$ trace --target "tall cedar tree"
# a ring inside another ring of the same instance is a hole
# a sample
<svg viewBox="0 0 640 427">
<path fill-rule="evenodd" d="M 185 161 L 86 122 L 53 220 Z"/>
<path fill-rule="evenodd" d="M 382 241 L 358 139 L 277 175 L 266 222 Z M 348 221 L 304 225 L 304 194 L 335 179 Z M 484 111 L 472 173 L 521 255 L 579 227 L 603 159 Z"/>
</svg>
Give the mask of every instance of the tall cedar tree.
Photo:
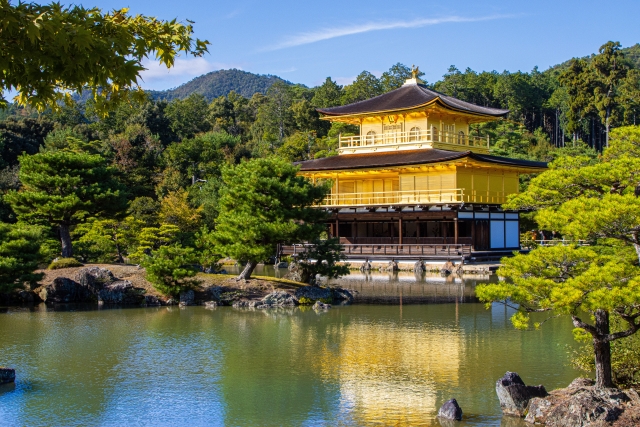
<svg viewBox="0 0 640 427">
<path fill-rule="evenodd" d="M 536 220 L 543 229 L 558 231 L 567 238 L 589 241 L 589 246 L 540 247 L 525 255 L 520 254 L 505 260 L 497 273 L 511 281 L 478 286 L 476 293 L 482 301 L 517 305 L 517 311 L 512 320 L 515 327 L 526 328 L 529 323 L 529 313 L 551 311 L 558 315 L 569 315 L 575 328 L 592 336 L 596 371 L 596 384 L 600 387 L 613 387 L 610 342 L 635 334 L 640 328 L 640 210 L 640 126 L 615 129 L 612 133 L 611 147 L 597 160 L 586 157 L 562 157 L 552 164 L 550 169 L 532 180 L 527 191 L 510 199 L 504 209 L 537 208 Z M 615 316 L 624 326 L 621 330 L 611 331 L 610 316 Z M 588 313 L 594 322 L 584 321 L 582 313 Z"/>
<path fill-rule="evenodd" d="M 70 228 L 92 216 L 105 216 L 123 211 L 126 207 L 126 201 L 120 184 L 113 179 L 113 169 L 107 166 L 106 160 L 99 155 L 62 151 L 38 153 L 32 156 L 24 155 L 19 157 L 20 165 L 19 177 L 23 187 L 18 191 L 11 191 L 4 198 L 11 205 L 20 220 L 27 222 L 43 222 L 58 228 L 62 251 L 62 257 L 73 257 L 73 251 L 70 233 Z"/>
<path fill-rule="evenodd" d="M 237 279 L 248 279 L 258 262 L 275 255 L 278 244 L 294 243 L 317 238 L 324 228 L 321 223 L 326 213 L 312 207 L 323 200 L 330 189 L 327 184 L 315 185 L 305 178 L 297 175 L 298 168 L 285 160 L 272 157 L 247 161 L 235 166 L 229 166 L 223 170 L 224 187 L 220 200 L 220 212 L 214 233 L 214 240 L 220 253 L 238 260 L 247 261 L 246 266 Z"/>
</svg>

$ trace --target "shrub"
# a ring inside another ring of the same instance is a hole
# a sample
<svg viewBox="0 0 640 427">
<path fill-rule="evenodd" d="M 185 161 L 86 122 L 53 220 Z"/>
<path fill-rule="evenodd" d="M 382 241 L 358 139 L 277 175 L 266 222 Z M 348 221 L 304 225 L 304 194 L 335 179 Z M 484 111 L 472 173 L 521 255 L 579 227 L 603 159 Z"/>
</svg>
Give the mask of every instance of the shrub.
<svg viewBox="0 0 640 427">
<path fill-rule="evenodd" d="M 169 296 L 177 296 L 180 292 L 190 289 L 196 285 L 198 281 L 192 278 L 197 274 L 197 270 L 191 265 L 194 261 L 196 257 L 193 249 L 184 247 L 177 245 L 171 246 L 163 246 L 159 248 L 150 256 L 146 256 L 141 265 L 146 269 L 146 279 L 153 284 L 154 288 L 163 294 Z"/>
<path fill-rule="evenodd" d="M 298 300 L 300 305 L 310 305 L 314 304 L 315 301 L 313 299 L 305 297 L 302 297 Z"/>
<path fill-rule="evenodd" d="M 53 270 L 67 268 L 80 267 L 84 265 L 79 261 L 73 258 L 58 258 L 51 262 L 47 269 Z"/>
</svg>

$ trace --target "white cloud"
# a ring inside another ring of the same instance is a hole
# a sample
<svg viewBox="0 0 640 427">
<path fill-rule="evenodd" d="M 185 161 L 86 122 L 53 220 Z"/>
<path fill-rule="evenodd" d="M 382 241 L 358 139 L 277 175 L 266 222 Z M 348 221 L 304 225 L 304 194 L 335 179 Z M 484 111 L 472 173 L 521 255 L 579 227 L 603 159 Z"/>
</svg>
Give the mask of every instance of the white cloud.
<svg viewBox="0 0 640 427">
<path fill-rule="evenodd" d="M 354 76 L 350 77 L 337 77 L 333 80 L 338 84 L 343 86 L 348 85 L 349 85 L 355 81 L 357 77 L 358 76 Z M 321 83 L 320 84 L 324 83 L 324 79 Z"/>
<path fill-rule="evenodd" d="M 427 18 L 404 21 L 386 21 L 372 22 L 342 27 L 325 28 L 314 31 L 297 34 L 290 37 L 277 44 L 262 49 L 268 51 L 276 50 L 308 44 L 343 36 L 364 33 L 374 31 L 395 29 L 402 28 L 415 28 L 435 25 L 447 23 L 456 23 L 486 21 L 510 17 L 506 15 L 491 15 L 493 16 L 475 17 L 467 17 L 453 16 L 437 18 Z"/>
</svg>

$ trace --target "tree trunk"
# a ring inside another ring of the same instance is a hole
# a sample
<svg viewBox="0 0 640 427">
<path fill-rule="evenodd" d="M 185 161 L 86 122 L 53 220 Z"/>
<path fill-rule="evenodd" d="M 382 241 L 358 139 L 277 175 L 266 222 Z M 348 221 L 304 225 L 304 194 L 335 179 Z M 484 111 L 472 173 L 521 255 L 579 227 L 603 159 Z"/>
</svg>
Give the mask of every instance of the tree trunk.
<svg viewBox="0 0 640 427">
<path fill-rule="evenodd" d="M 635 243 L 634 246 L 639 262 L 640 262 L 640 244 Z"/>
<path fill-rule="evenodd" d="M 253 271 L 257 265 L 257 261 L 248 261 L 243 270 L 240 274 L 236 279 L 237 281 L 244 280 L 248 280 L 250 277 Z"/>
<path fill-rule="evenodd" d="M 72 242 L 70 234 L 69 225 L 65 224 L 59 224 L 59 232 L 62 250 L 62 258 L 69 258 L 73 256 Z"/>
<path fill-rule="evenodd" d="M 614 387 L 612 378 L 611 357 L 611 349 L 610 342 L 602 338 L 610 333 L 609 320 L 609 312 L 602 310 L 596 310 L 595 315 L 595 327 L 598 334 L 593 337 L 593 344 L 595 357 L 596 379 L 596 387 L 602 388 L 607 387 L 611 388 Z"/>
<path fill-rule="evenodd" d="M 606 128 L 606 136 L 605 147 L 609 147 L 609 141 L 610 121 L 610 107 L 607 107 L 606 114 L 606 118 L 605 122 Z"/>
</svg>

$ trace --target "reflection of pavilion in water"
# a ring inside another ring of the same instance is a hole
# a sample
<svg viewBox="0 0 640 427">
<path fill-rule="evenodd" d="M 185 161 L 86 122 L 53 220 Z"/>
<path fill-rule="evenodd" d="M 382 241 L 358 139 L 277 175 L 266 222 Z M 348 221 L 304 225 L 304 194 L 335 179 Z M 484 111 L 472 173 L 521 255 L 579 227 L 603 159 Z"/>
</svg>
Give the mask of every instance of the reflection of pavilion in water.
<svg viewBox="0 0 640 427">
<path fill-rule="evenodd" d="M 437 391 L 458 385 L 461 359 L 464 352 L 464 340 L 462 334 L 455 326 L 430 329 L 429 334 L 425 334 L 422 328 L 403 327 L 398 329 L 397 324 L 367 323 L 360 321 L 346 325 L 337 349 L 332 348 L 322 352 L 319 358 L 320 369 L 325 376 L 337 376 L 341 394 L 340 407 L 342 414 L 358 425 L 373 423 L 381 423 L 393 419 L 396 423 L 409 425 L 422 424 L 432 419 L 437 411 Z"/>
<path fill-rule="evenodd" d="M 480 283 L 487 283 L 497 279 L 496 275 L 480 274 L 465 274 L 461 276 L 454 274 L 443 276 L 439 274 L 404 272 L 384 273 L 374 272 L 368 273 L 352 272 L 350 274 L 332 282 L 340 286 L 357 291 L 354 296 L 358 302 L 377 303 L 435 303 L 458 302 L 479 302 L 475 296 L 475 284 Z"/>
</svg>

